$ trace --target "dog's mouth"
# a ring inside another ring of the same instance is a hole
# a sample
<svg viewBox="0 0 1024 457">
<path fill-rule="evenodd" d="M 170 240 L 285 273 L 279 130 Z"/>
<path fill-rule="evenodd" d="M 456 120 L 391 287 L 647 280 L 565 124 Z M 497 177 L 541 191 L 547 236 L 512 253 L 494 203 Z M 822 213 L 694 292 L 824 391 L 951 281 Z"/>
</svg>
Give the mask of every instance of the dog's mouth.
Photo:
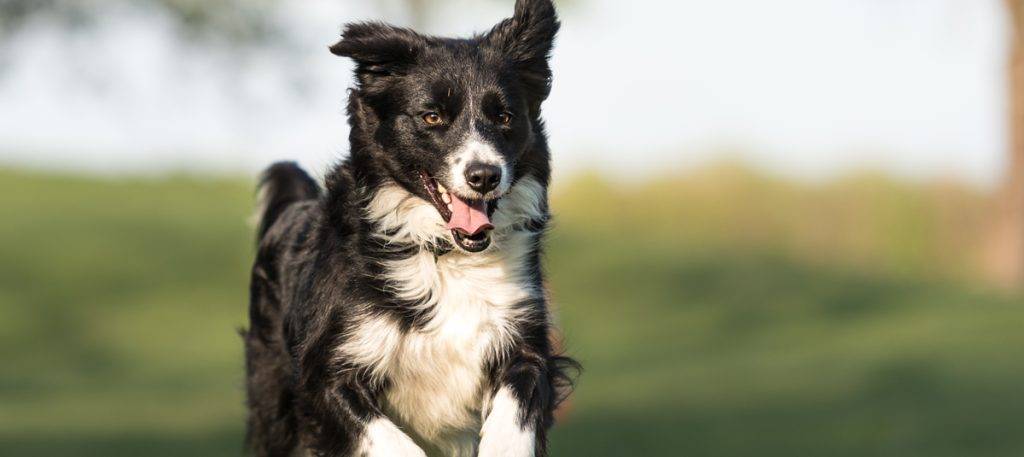
<svg viewBox="0 0 1024 457">
<path fill-rule="evenodd" d="M 490 220 L 490 213 L 494 210 L 494 201 L 464 199 L 447 189 L 436 180 L 424 172 L 420 172 L 420 181 L 430 200 L 447 224 L 447 228 L 451 230 L 455 243 L 464 250 L 473 253 L 485 250 L 491 243 L 491 231 L 494 227 Z"/>
</svg>

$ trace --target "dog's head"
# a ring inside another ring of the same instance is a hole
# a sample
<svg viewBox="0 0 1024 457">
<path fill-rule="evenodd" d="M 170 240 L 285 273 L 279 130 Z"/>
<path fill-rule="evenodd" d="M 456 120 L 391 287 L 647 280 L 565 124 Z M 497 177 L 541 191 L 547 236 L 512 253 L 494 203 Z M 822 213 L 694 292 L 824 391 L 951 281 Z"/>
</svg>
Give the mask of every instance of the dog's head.
<svg viewBox="0 0 1024 457">
<path fill-rule="evenodd" d="M 374 22 L 347 24 L 341 40 L 330 48 L 334 54 L 352 58 L 356 64 L 357 87 L 352 96 L 358 101 L 350 107 L 353 125 L 363 133 L 388 177 L 410 192 L 432 203 L 447 223 L 457 245 L 471 253 L 486 249 L 490 242 L 491 216 L 497 202 L 525 171 L 524 158 L 540 133 L 540 106 L 550 92 L 551 71 L 547 62 L 559 24 L 551 0 L 517 0 L 513 17 L 506 19 L 484 34 L 465 39 L 429 37 L 404 28 Z"/>
</svg>

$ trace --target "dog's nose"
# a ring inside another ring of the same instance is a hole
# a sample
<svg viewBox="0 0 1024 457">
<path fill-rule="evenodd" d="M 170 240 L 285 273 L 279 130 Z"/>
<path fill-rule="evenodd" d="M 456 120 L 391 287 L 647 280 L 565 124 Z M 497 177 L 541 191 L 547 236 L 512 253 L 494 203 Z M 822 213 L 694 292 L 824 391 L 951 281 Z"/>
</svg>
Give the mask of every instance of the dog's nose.
<svg viewBox="0 0 1024 457">
<path fill-rule="evenodd" d="M 481 163 L 473 163 L 468 166 L 465 171 L 465 177 L 467 182 L 472 189 L 483 194 L 494 190 L 500 182 L 502 171 L 500 167 L 494 165 Z"/>
</svg>

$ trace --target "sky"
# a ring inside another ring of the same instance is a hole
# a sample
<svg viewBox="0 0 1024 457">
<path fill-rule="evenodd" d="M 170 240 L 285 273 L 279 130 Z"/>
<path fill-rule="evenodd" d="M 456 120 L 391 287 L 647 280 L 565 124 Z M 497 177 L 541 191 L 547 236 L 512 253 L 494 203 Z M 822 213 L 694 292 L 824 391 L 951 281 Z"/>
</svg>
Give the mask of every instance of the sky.
<svg viewBox="0 0 1024 457">
<path fill-rule="evenodd" d="M 1006 148 L 1004 59 L 1008 32 L 999 0 L 683 0 L 575 0 L 562 8 L 563 27 L 553 56 L 554 88 L 544 108 L 557 174 L 596 169 L 624 177 L 644 176 L 721 160 L 743 160 L 785 175 L 816 180 L 868 167 L 915 179 L 954 177 L 989 186 L 999 178 Z M 326 52 L 345 21 L 382 18 L 404 26 L 410 23 L 396 8 L 373 8 L 367 2 L 308 0 L 286 3 L 282 21 L 297 35 L 293 47 L 241 57 L 181 44 L 167 19 L 135 10 L 106 15 L 93 33 L 68 36 L 40 23 L 8 45 L 7 68 L 0 76 L 0 164 L 107 174 L 188 170 L 219 173 L 254 172 L 275 160 L 293 159 L 318 172 L 347 153 L 347 128 L 342 106 L 351 83 L 351 63 Z M 427 31 L 456 36 L 484 30 L 511 13 L 511 1 L 437 1 Z"/>
</svg>

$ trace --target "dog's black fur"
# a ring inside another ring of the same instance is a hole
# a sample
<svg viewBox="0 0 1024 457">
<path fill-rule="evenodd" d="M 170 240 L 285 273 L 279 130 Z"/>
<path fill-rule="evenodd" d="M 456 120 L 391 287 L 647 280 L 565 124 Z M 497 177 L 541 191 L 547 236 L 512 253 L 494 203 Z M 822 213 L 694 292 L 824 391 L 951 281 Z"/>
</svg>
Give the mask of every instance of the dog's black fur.
<svg viewBox="0 0 1024 457">
<path fill-rule="evenodd" d="M 559 24 L 550 0 L 518 0 L 514 15 L 486 33 L 466 39 L 436 38 L 380 23 L 349 24 L 332 52 L 355 60 L 357 84 L 348 101 L 351 155 L 328 173 L 325 190 L 293 163 L 276 163 L 265 172 L 260 185 L 263 206 L 258 225 L 258 251 L 251 277 L 250 327 L 245 333 L 248 401 L 247 448 L 257 456 L 325 455 L 342 456 L 372 453 L 363 446 L 367 425 L 376 418 L 394 419 L 386 394 L 395 387 L 393 378 L 373 379 L 372 367 L 338 356 L 337 350 L 366 318 L 383 318 L 396 323 L 403 336 L 423 329 L 432 317 L 431 309 L 398 296 L 389 282 L 388 262 L 431 251 L 435 256 L 478 255 L 461 248 L 459 232 L 424 243 L 387 241 L 380 236 L 378 222 L 367 217 L 367 207 L 381 187 L 394 184 L 413 197 L 437 204 L 437 194 L 424 178 L 454 189 L 449 168 L 451 154 L 471 132 L 494 148 L 510 171 L 509 188 L 528 177 L 546 189 L 550 177 L 549 154 L 539 108 L 550 91 L 549 55 Z M 567 371 L 576 363 L 553 352 L 547 304 L 542 296 L 512 304 L 528 318 L 516 320 L 509 349 L 481 366 L 483 388 L 492 396 L 501 386 L 509 389 L 521 406 L 518 422 L 536 433 L 535 455 L 546 455 L 546 431 L 552 424 L 553 410 L 569 390 Z M 542 290 L 541 239 L 548 221 L 546 192 L 540 213 L 512 228 L 528 235 L 526 286 Z M 492 216 L 503 201 L 489 194 L 468 196 L 485 199 Z M 439 114 L 441 124 L 424 123 L 424 114 Z"/>
</svg>

